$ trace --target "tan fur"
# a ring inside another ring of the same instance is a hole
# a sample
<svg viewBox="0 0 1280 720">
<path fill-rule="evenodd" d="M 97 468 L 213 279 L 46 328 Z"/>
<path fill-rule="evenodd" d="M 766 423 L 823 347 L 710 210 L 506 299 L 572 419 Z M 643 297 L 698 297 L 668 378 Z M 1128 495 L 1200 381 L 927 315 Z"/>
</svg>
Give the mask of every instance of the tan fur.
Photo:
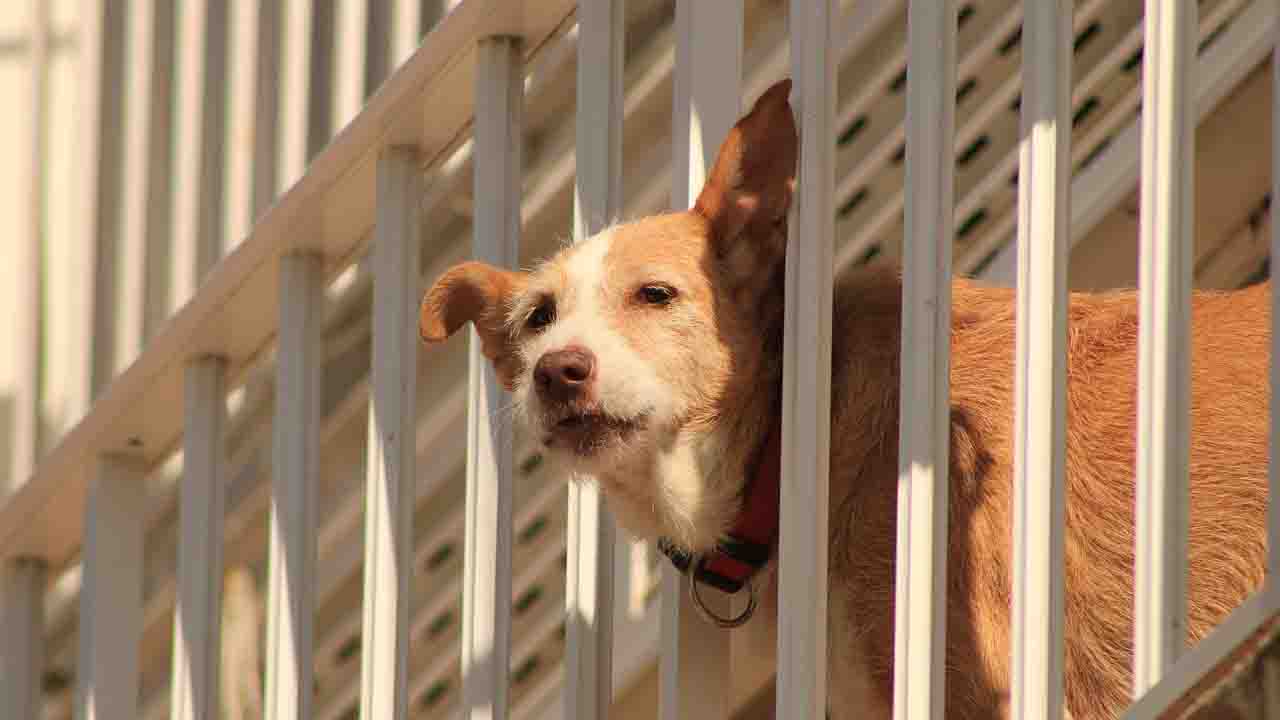
<svg viewBox="0 0 1280 720">
<path fill-rule="evenodd" d="M 659 389 L 674 410 L 594 457 L 564 458 L 570 468 L 595 473 L 624 525 L 641 536 L 666 535 L 697 551 L 712 546 L 733 519 L 744 480 L 768 429 L 778 421 L 783 292 L 782 253 L 795 156 L 795 132 L 782 85 L 768 92 L 731 134 L 695 209 L 611 228 L 598 309 L 629 352 L 655 370 Z M 829 685 L 832 717 L 887 717 L 892 691 L 893 606 L 896 523 L 901 285 L 897 269 L 880 264 L 853 272 L 837 283 L 833 318 Z M 1071 716 L 1082 719 L 1115 717 L 1129 697 L 1132 636 L 1137 305 L 1132 291 L 1071 296 L 1069 333 L 1066 543 L 1066 701 Z M 1012 538 L 1014 292 L 956 280 L 953 291 L 952 374 L 946 701 L 948 718 L 1002 717 L 1008 713 Z M 1192 640 L 1202 637 L 1263 581 L 1267 463 L 1269 284 L 1234 293 L 1197 293 L 1193 302 L 1189 624 Z M 467 293 L 455 306 L 436 288 L 423 310 L 423 328 L 455 327 L 423 336 L 438 341 L 468 319 L 486 321 L 501 307 L 525 307 L 534 287 L 570 302 L 567 260 L 574 248 L 519 281 L 476 266 L 449 281 L 506 288 L 500 293 Z M 752 623 L 764 638 L 756 646 L 771 653 L 776 611 L 775 572 L 770 568 L 762 611 Z M 657 279 L 679 287 L 680 297 L 667 308 L 633 304 L 635 287 Z M 517 349 L 534 342 L 519 329 L 514 311 L 506 328 Z M 528 371 L 513 373 L 512 387 L 528 388 Z"/>
</svg>

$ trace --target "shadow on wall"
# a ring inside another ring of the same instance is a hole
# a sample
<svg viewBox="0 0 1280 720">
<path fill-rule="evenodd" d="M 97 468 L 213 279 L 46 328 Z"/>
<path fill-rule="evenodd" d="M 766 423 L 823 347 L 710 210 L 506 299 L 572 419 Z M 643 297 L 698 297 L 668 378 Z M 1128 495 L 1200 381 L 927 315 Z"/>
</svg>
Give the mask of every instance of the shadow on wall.
<svg viewBox="0 0 1280 720">
<path fill-rule="evenodd" d="M 261 717 L 263 712 L 262 672 L 263 606 L 255 575 L 248 566 L 242 564 L 229 567 L 224 574 L 222 609 L 222 633 L 220 679 L 222 720 L 247 720 Z"/>
</svg>

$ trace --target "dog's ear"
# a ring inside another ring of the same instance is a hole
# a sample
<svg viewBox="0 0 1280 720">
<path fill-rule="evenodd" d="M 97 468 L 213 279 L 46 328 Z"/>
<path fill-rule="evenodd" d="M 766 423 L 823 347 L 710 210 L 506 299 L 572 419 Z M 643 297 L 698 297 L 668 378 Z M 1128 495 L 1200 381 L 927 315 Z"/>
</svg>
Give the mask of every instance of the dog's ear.
<svg viewBox="0 0 1280 720">
<path fill-rule="evenodd" d="M 735 268 L 773 267 L 785 257 L 787 214 L 794 194 L 798 138 L 793 113 L 788 100 L 792 82 L 788 79 L 776 83 L 758 99 L 750 112 L 741 119 L 728 134 L 693 210 L 710 220 L 713 241 L 717 254 Z"/>
<path fill-rule="evenodd" d="M 506 315 L 512 296 L 525 284 L 525 276 L 522 272 L 509 271 L 480 262 L 471 261 L 456 265 L 444 274 L 424 296 L 421 304 L 419 329 L 422 340 L 428 345 L 442 342 L 470 321 L 474 324 L 481 342 L 482 352 L 492 363 L 501 382 L 510 391 L 521 368 L 521 362 L 506 324 Z"/>
</svg>

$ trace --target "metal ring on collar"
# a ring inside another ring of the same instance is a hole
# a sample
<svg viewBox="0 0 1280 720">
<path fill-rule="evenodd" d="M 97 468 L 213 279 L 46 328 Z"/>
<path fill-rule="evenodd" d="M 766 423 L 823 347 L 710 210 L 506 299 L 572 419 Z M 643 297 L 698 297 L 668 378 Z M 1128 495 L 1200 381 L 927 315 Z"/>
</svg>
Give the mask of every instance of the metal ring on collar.
<svg viewBox="0 0 1280 720">
<path fill-rule="evenodd" d="M 716 614 L 706 606 L 698 590 L 699 583 L 690 573 L 690 596 L 695 606 L 703 616 L 706 619 L 722 629 L 731 629 L 739 627 L 747 622 L 753 615 L 757 606 L 757 599 L 754 581 L 747 581 L 748 597 L 747 605 L 741 613 L 734 617 L 725 618 Z M 694 563 L 691 567 L 698 567 Z M 699 563 L 702 558 L 698 558 Z"/>
</svg>

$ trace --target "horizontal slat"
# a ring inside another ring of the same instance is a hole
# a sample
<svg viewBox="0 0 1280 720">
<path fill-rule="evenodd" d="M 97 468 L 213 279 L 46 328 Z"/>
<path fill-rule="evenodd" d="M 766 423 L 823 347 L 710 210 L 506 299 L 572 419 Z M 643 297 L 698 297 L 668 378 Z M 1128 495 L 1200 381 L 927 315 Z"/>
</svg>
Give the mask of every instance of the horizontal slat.
<svg viewBox="0 0 1280 720">
<path fill-rule="evenodd" d="M 469 128 L 474 96 L 475 39 L 483 34 L 520 34 L 534 50 L 571 15 L 572 4 L 566 0 L 525 0 L 519 3 L 473 0 L 457 7 L 438 25 L 412 58 L 384 83 L 359 116 L 312 162 L 308 173 L 267 211 L 248 239 L 212 270 L 195 299 L 182 308 L 153 339 L 150 348 L 102 395 L 88 415 L 56 447 L 18 495 L 0 509 L 0 559 L 29 554 L 47 558 L 53 570 L 65 565 L 79 546 L 89 469 L 96 453 L 128 449 L 141 453 L 153 465 L 174 449 L 180 436 L 182 412 L 181 390 L 185 359 L 198 353 L 227 356 L 232 384 L 247 364 L 268 352 L 276 331 L 276 315 L 262 309 L 275 307 L 277 290 L 276 263 L 287 250 L 307 249 L 324 255 L 329 276 L 366 249 L 373 220 L 373 163 L 380 148 L 393 143 L 416 144 L 423 150 L 428 168 L 437 165 Z"/>
</svg>

